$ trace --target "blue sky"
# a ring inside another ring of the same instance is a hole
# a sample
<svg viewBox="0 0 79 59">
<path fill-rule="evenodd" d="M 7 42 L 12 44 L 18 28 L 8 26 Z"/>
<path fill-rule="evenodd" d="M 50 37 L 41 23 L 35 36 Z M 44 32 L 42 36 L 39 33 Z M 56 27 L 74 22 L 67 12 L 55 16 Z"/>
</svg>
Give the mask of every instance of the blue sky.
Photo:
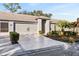
<svg viewBox="0 0 79 59">
<path fill-rule="evenodd" d="M 18 11 L 26 10 L 27 11 L 40 10 L 44 11 L 46 13 L 52 13 L 53 14 L 52 18 L 61 20 L 62 18 L 62 20 L 75 21 L 79 16 L 79 4 L 77 3 L 20 3 L 20 7 L 21 5 L 22 9 Z M 1 3 L 0 5 L 0 11 L 7 11 Z"/>
</svg>

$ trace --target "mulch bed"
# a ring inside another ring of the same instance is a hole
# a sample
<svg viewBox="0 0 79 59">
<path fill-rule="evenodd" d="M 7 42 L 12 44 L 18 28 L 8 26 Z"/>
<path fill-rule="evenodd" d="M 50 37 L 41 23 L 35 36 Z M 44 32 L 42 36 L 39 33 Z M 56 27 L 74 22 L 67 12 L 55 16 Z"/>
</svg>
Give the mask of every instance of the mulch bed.
<svg viewBox="0 0 79 59">
<path fill-rule="evenodd" d="M 47 36 L 45 37 L 51 38 L 51 39 L 60 41 L 70 43 L 68 39 L 70 37 L 66 36 Z M 79 35 L 75 36 L 70 36 L 75 39 L 75 42 L 79 42 Z"/>
</svg>

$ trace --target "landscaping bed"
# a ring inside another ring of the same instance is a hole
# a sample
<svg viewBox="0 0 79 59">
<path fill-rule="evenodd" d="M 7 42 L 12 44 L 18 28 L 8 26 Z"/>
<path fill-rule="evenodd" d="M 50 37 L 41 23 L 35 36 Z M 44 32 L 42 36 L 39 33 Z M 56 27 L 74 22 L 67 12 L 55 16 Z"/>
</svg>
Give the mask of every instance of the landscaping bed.
<svg viewBox="0 0 79 59">
<path fill-rule="evenodd" d="M 62 32 L 60 31 L 52 31 L 50 32 L 46 35 L 45 36 L 52 39 L 64 42 L 69 43 L 74 43 L 79 42 L 79 35 L 77 35 L 77 32 L 68 31 L 64 31 L 62 35 Z"/>
</svg>

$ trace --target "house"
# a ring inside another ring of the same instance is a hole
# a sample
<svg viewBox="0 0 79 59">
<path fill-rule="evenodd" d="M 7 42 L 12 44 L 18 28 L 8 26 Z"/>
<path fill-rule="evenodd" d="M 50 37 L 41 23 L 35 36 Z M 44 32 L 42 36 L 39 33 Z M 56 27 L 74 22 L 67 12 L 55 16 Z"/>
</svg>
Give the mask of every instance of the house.
<svg viewBox="0 0 79 59">
<path fill-rule="evenodd" d="M 50 18 L 42 16 L 36 16 L 28 15 L 18 14 L 10 13 L 0 12 L 0 33 L 5 33 L 6 32 L 7 33 L 13 31 L 17 32 L 21 34 L 29 34 L 38 33 L 39 31 L 43 31 L 45 34 L 51 30 L 52 27 L 53 29 L 53 26 L 50 26 L 53 24 L 55 29 L 55 25 L 54 24 L 55 24 Z"/>
<path fill-rule="evenodd" d="M 61 20 L 55 19 L 51 19 L 50 22 L 50 27 L 51 25 L 50 29 L 51 27 L 50 31 L 61 31 L 61 28 L 56 24 Z"/>
<path fill-rule="evenodd" d="M 42 31 L 46 34 L 50 31 L 62 31 L 60 30 L 62 29 L 55 24 L 59 21 L 56 19 L 51 19 L 47 17 L 43 16 L 36 16 L 28 15 L 20 14 L 12 13 L 0 12 L 0 35 L 2 32 L 2 34 L 6 33 L 6 34 L 13 31 L 17 32 L 21 34 L 38 34 L 40 30 L 41 31 Z M 77 24 L 77 28 L 76 26 L 75 31 L 79 32 L 79 17 L 76 22 Z M 64 30 L 68 30 L 72 31 L 74 29 L 72 28 L 70 29 L 66 29 Z"/>
</svg>

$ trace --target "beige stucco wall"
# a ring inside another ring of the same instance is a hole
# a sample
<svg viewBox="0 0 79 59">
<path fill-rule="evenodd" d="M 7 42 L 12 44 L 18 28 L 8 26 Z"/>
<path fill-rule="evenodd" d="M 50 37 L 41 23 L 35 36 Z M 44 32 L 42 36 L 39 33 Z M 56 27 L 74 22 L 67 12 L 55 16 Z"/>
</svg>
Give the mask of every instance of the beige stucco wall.
<svg viewBox="0 0 79 59">
<path fill-rule="evenodd" d="M 37 34 L 39 34 L 39 31 L 42 31 L 42 19 L 38 19 L 37 22 L 38 22 L 37 25 Z"/>
<path fill-rule="evenodd" d="M 50 30 L 50 20 L 46 20 L 45 27 L 45 34 L 47 34 Z"/>
<path fill-rule="evenodd" d="M 14 22 L 13 21 L 9 21 L 8 24 L 8 30 L 9 32 L 13 32 L 14 30 L 13 31 L 14 26 Z"/>
<path fill-rule="evenodd" d="M 54 31 L 54 26 L 56 25 L 52 24 L 51 25 L 51 31 Z"/>
<path fill-rule="evenodd" d="M 54 25 L 56 29 L 56 31 L 61 31 L 61 28 L 59 27 L 55 24 L 51 24 L 51 31 L 54 31 Z"/>
<path fill-rule="evenodd" d="M 30 22 L 26 21 L 27 22 L 17 21 L 5 21 L 3 22 L 8 22 L 8 31 L 10 32 L 14 31 L 14 22 L 15 22 L 15 31 L 21 34 L 31 34 L 38 33 L 41 29 L 42 31 L 42 19 L 37 19 L 37 22 L 33 22 L 29 21 Z M 50 30 L 50 21 L 48 20 L 46 20 L 45 27 L 45 33 L 48 33 Z"/>
</svg>

